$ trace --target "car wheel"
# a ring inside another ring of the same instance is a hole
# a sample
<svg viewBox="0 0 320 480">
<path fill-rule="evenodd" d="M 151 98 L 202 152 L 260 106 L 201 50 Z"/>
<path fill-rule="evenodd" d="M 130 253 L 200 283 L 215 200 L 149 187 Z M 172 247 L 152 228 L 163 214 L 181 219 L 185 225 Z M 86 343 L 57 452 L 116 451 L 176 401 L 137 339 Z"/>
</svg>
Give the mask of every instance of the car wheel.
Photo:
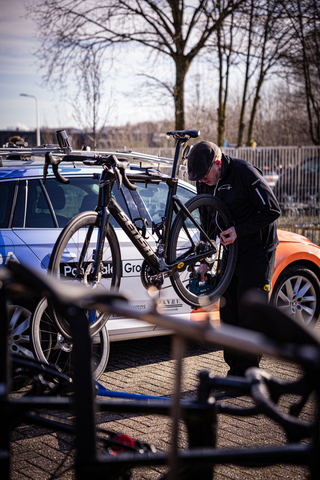
<svg viewBox="0 0 320 480">
<path fill-rule="evenodd" d="M 9 347 L 9 351 L 13 353 L 22 355 L 30 358 L 34 358 L 31 346 L 29 330 L 31 317 L 34 305 L 31 301 L 22 297 L 13 297 L 8 301 L 9 323 L 9 333 L 8 337 Z M 26 377 L 17 369 L 12 372 L 12 388 L 14 391 L 19 389 L 26 384 Z"/>
<path fill-rule="evenodd" d="M 64 373 L 72 377 L 73 373 L 73 361 L 72 356 L 73 346 L 72 341 L 63 337 L 58 331 L 53 320 L 50 316 L 49 312 L 47 299 L 43 298 L 35 308 L 30 321 L 30 340 L 35 357 L 42 362 L 49 363 L 59 368 Z M 93 379 L 98 380 L 104 372 L 108 362 L 110 347 L 109 337 L 106 324 L 97 334 L 92 337 L 92 349 Z"/>
<path fill-rule="evenodd" d="M 307 268 L 301 265 L 296 265 L 286 268 L 280 275 L 274 287 L 272 295 L 273 303 L 285 314 L 293 317 L 298 321 L 314 327 L 318 319 L 320 310 L 320 283 L 314 272 Z"/>
</svg>

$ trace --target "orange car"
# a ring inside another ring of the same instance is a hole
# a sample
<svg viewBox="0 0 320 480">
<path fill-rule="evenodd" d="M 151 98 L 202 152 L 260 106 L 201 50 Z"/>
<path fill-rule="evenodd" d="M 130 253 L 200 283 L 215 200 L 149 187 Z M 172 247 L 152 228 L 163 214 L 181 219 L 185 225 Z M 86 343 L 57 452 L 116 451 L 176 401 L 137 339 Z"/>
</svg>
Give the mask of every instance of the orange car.
<svg viewBox="0 0 320 480">
<path fill-rule="evenodd" d="M 272 299 L 275 305 L 288 315 L 292 315 L 297 319 L 302 321 L 306 324 L 315 325 L 319 317 L 320 309 L 320 247 L 314 244 L 304 236 L 282 230 L 278 230 L 278 235 L 280 243 L 277 248 L 274 273 L 272 284 Z"/>
<path fill-rule="evenodd" d="M 292 316 L 310 326 L 314 326 L 319 318 L 320 308 L 320 248 L 305 237 L 294 233 L 281 230 L 278 230 L 279 243 L 276 253 L 275 266 L 272 283 L 272 302 L 286 314 Z M 191 320 L 203 320 L 203 314 L 199 311 L 192 311 Z M 218 321 L 218 306 L 215 304 L 209 308 L 214 311 L 213 318 Z"/>
</svg>

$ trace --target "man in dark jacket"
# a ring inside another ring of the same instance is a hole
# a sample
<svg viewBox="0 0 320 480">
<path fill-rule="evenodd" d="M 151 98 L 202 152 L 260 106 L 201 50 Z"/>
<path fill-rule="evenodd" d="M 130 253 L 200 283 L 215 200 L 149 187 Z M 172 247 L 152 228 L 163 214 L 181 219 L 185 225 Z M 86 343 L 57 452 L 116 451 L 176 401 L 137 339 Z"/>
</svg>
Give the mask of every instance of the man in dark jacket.
<svg viewBox="0 0 320 480">
<path fill-rule="evenodd" d="M 188 156 L 188 169 L 189 179 L 197 182 L 197 193 L 210 193 L 223 201 L 229 210 L 235 225 L 220 233 L 220 240 L 223 245 L 232 244 L 237 238 L 238 244 L 238 256 L 234 274 L 232 279 L 220 302 L 220 318 L 222 322 L 248 329 L 248 320 L 245 314 L 241 301 L 246 292 L 254 289 L 268 300 L 270 290 L 275 258 L 275 251 L 278 243 L 275 221 L 280 215 L 280 209 L 277 200 L 258 169 L 246 161 L 230 157 L 222 153 L 219 147 L 210 142 L 199 142 L 191 150 Z M 224 358 L 229 367 L 228 375 L 238 375 L 243 376 L 247 368 L 259 365 L 260 357 L 244 356 L 225 349 Z M 205 263 L 200 265 L 199 271 L 203 281 L 209 268 Z"/>
</svg>

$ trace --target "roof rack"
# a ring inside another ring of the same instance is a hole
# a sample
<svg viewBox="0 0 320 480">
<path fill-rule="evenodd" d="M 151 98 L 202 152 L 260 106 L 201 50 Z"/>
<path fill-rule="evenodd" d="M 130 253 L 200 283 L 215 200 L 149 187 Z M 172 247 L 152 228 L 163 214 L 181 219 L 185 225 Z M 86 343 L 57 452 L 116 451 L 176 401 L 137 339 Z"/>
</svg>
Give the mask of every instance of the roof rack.
<svg viewBox="0 0 320 480">
<path fill-rule="evenodd" d="M 83 156 L 87 159 L 91 157 L 96 157 L 99 155 L 114 155 L 120 158 L 135 161 L 142 161 L 154 164 L 163 164 L 170 165 L 173 163 L 173 159 L 136 152 L 130 150 L 102 151 L 72 150 L 69 141 L 68 136 L 65 130 L 58 130 L 56 132 L 58 144 L 40 146 L 28 148 L 25 143 L 20 142 L 18 145 L 9 143 L 0 148 L 0 157 L 5 156 L 8 160 L 12 159 L 17 160 L 18 155 L 22 161 L 24 157 L 30 157 L 32 156 L 41 157 L 46 155 L 46 153 L 50 153 L 55 156 L 61 157 L 62 161 L 64 155 L 72 156 L 73 154 L 77 156 L 77 160 L 79 160 L 79 156 Z"/>
<path fill-rule="evenodd" d="M 30 156 L 44 157 L 47 152 L 50 152 L 54 155 L 62 157 L 67 154 L 72 156 L 72 154 L 79 156 L 83 156 L 88 159 L 88 157 L 94 157 L 98 155 L 114 155 L 120 158 L 129 160 L 142 161 L 152 163 L 172 164 L 173 159 L 131 151 L 132 150 L 122 151 L 117 150 L 113 151 L 92 151 L 72 150 L 67 153 L 62 150 L 59 145 L 42 145 L 44 146 L 30 148 L 26 147 L 6 146 L 0 149 L 0 156 L 4 157 L 8 160 L 12 159 L 16 160 L 17 156 L 24 157 L 32 157 Z"/>
</svg>

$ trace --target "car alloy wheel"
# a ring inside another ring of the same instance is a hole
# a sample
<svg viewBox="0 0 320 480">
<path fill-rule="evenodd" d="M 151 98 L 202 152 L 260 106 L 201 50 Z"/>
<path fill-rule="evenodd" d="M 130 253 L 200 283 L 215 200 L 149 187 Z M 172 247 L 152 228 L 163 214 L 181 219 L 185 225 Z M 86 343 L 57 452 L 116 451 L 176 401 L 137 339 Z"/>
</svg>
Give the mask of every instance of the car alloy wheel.
<svg viewBox="0 0 320 480">
<path fill-rule="evenodd" d="M 318 319 L 320 311 L 320 283 L 314 272 L 301 265 L 293 265 L 282 272 L 275 285 L 272 296 L 274 304 L 284 313 L 290 317 L 294 317 L 297 321 L 302 322 L 306 325 L 314 326 Z"/>
</svg>

